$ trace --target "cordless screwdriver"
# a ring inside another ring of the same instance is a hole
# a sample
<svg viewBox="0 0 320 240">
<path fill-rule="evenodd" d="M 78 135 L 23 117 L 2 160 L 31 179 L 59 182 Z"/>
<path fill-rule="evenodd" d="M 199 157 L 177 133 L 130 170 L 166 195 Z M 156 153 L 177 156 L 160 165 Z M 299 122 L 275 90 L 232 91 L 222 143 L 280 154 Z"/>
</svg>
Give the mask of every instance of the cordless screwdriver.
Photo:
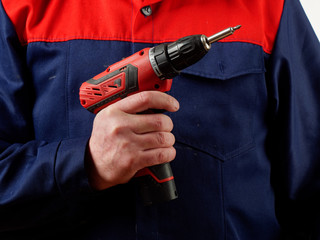
<svg viewBox="0 0 320 240">
<path fill-rule="evenodd" d="M 150 90 L 155 90 L 163 92 L 167 92 L 171 89 L 172 79 L 176 76 L 184 69 L 199 61 L 202 57 L 206 55 L 211 48 L 211 44 L 224 38 L 232 34 L 242 26 L 239 25 L 235 27 L 230 27 L 209 37 L 200 34 L 183 37 L 172 43 L 163 43 L 151 48 L 145 48 L 122 60 L 110 66 L 103 72 L 88 80 L 81 85 L 79 94 L 81 105 L 92 113 L 97 113 L 104 108 L 130 95 L 140 92 Z M 151 204 L 172 200 L 178 197 L 173 175 L 170 164 L 164 163 L 140 170 L 135 176 L 139 179 L 141 196 L 144 205 L 153 205 Z"/>
</svg>

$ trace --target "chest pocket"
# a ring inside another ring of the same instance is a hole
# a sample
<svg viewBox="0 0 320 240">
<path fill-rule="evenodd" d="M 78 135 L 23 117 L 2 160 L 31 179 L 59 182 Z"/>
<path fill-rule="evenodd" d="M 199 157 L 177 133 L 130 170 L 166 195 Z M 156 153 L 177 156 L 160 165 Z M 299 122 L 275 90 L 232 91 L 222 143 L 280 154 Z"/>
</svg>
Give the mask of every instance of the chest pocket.
<svg viewBox="0 0 320 240">
<path fill-rule="evenodd" d="M 205 152 L 223 161 L 227 160 L 244 152 L 254 147 L 254 136 L 253 132 L 255 121 L 255 114 L 258 85 L 265 84 L 263 51 L 259 46 L 243 43 L 216 43 L 205 57 L 200 61 L 194 65 L 184 70 L 174 81 L 170 94 L 179 100 L 181 107 L 179 111 L 170 115 L 174 122 L 174 132 L 177 142 L 188 145 L 188 146 Z"/>
</svg>

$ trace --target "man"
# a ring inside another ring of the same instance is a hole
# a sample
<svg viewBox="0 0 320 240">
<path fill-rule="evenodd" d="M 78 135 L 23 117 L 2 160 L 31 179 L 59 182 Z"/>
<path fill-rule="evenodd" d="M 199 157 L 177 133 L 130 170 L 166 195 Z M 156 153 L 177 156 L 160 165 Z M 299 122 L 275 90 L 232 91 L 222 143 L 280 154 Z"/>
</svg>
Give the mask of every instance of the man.
<svg viewBox="0 0 320 240">
<path fill-rule="evenodd" d="M 138 1 L 47 1 L 25 0 L 16 1 L 2 0 L 0 19 L 1 42 L 0 71 L 0 122 L 0 214 L 1 218 L 0 229 L 3 239 L 16 239 L 20 237 L 34 239 L 63 238 L 90 239 L 318 239 L 320 175 L 319 156 L 320 131 L 319 120 L 319 81 L 320 51 L 319 44 L 297 0 L 275 1 L 201 1 L 142 0 Z M 213 45 L 209 53 L 198 63 L 186 69 L 174 79 L 170 95 L 157 92 L 143 92 L 120 101 L 105 109 L 95 116 L 81 107 L 78 94 L 80 84 L 118 61 L 145 47 L 164 42 L 170 42 L 187 35 L 202 34 L 209 36 L 227 27 L 241 24 L 243 28 L 227 39 Z M 138 170 L 144 167 L 173 160 L 172 165 L 179 196 L 176 200 L 149 207 L 143 206 L 134 181 L 129 181 Z M 168 110 L 169 114 L 137 114 L 151 108 Z"/>
</svg>

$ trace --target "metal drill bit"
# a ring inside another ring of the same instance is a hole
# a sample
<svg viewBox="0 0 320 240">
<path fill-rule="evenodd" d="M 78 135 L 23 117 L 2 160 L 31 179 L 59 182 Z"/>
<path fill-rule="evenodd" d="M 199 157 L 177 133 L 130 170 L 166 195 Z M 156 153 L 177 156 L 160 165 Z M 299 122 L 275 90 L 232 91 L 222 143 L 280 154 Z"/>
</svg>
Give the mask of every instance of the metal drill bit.
<svg viewBox="0 0 320 240">
<path fill-rule="evenodd" d="M 233 34 L 235 30 L 238 30 L 241 26 L 242 25 L 238 25 L 234 27 L 230 27 L 209 37 L 206 39 L 208 39 L 208 43 L 211 44 L 224 38 Z"/>
</svg>

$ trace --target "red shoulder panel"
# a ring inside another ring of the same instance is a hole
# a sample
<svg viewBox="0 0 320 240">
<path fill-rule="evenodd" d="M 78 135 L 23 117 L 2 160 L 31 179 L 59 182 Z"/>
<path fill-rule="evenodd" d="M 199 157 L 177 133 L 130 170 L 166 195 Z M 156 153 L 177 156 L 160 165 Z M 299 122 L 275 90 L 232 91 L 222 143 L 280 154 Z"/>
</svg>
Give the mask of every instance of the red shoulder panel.
<svg viewBox="0 0 320 240">
<path fill-rule="evenodd" d="M 222 41 L 241 41 L 261 45 L 266 53 L 271 53 L 282 13 L 284 0 L 273 1 L 263 0 L 256 1 L 246 0 L 230 0 L 226 1 L 216 0 L 202 0 L 200 4 L 198 0 L 112 0 L 57 0 L 53 1 L 47 0 L 2 0 L 4 8 L 15 27 L 22 44 L 39 41 L 51 42 L 64 41 L 76 39 L 111 40 L 145 42 L 157 43 L 175 40 L 186 35 L 199 34 L 211 35 L 230 26 L 243 25 L 240 31 Z M 139 9 L 149 4 L 153 10 L 151 16 L 145 17 Z"/>
</svg>

